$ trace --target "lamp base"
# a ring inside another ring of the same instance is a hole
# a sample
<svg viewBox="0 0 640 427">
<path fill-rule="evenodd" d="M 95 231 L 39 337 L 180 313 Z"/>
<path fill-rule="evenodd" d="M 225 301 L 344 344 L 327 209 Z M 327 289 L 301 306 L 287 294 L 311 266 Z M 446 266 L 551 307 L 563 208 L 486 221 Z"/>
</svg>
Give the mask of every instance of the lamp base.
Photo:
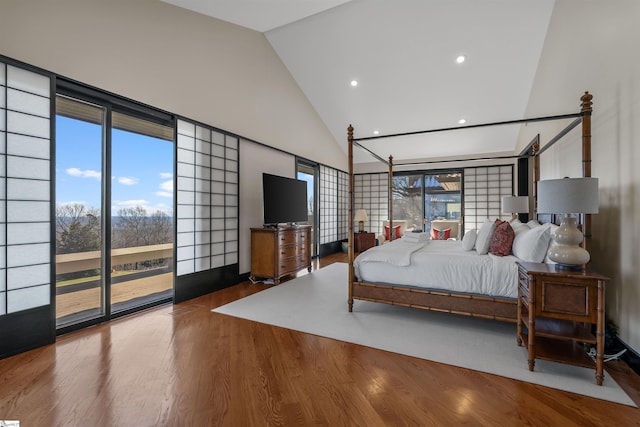
<svg viewBox="0 0 640 427">
<path fill-rule="evenodd" d="M 580 271 L 584 270 L 583 265 L 573 265 L 559 264 L 555 264 L 555 270 L 558 271 Z"/>
<path fill-rule="evenodd" d="M 554 242 L 551 246 L 548 253 L 549 259 L 566 269 L 572 268 L 579 269 L 590 260 L 590 255 L 585 249 L 579 246 L 583 239 L 582 232 L 576 228 L 577 219 L 567 215 L 561 219 L 561 225 L 556 229 L 552 236 Z"/>
</svg>

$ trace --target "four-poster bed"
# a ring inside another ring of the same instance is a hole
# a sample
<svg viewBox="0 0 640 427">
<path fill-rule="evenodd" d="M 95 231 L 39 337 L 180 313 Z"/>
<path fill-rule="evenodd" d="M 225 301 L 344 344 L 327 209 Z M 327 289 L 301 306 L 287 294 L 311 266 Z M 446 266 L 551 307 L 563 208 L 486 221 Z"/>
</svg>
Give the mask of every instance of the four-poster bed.
<svg viewBox="0 0 640 427">
<path fill-rule="evenodd" d="M 370 279 L 364 281 L 354 266 L 355 254 L 353 246 L 354 180 L 354 145 L 363 148 L 380 161 L 387 164 L 389 168 L 389 224 L 393 227 L 392 194 L 393 170 L 393 159 L 390 155 L 388 162 L 363 146 L 362 142 L 366 140 L 445 131 L 475 127 L 535 122 L 565 119 L 574 119 L 571 123 L 553 138 L 541 149 L 538 142 L 532 143 L 526 156 L 533 158 L 533 198 L 537 198 L 537 183 L 540 178 L 540 170 L 539 157 L 542 152 L 559 140 L 571 130 L 581 124 L 583 177 L 591 177 L 591 131 L 592 95 L 586 92 L 581 98 L 581 112 L 566 115 L 545 117 L 454 128 L 430 130 L 400 134 L 361 138 L 354 138 L 354 129 L 350 125 L 348 129 L 349 184 L 349 281 L 348 304 L 349 311 L 353 310 L 354 300 L 364 300 L 479 317 L 514 322 L 517 318 L 517 297 L 513 296 L 506 297 L 493 294 L 483 294 L 474 289 L 470 291 L 450 290 L 437 286 L 427 288 L 389 279 L 388 275 L 382 280 Z M 585 239 L 584 244 L 586 249 L 590 235 L 590 215 L 583 215 L 582 228 Z M 512 283 L 507 284 L 517 293 L 518 281 L 516 265 L 513 261 L 513 268 L 516 273 Z M 554 215 L 538 216 L 540 222 L 554 222 Z"/>
</svg>

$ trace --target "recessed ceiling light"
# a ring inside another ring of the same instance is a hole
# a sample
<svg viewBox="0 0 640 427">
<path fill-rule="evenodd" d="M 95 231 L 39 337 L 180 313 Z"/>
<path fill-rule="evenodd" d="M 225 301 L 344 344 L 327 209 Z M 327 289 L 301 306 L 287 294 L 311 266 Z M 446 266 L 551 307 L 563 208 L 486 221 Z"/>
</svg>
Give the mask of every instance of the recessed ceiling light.
<svg viewBox="0 0 640 427">
<path fill-rule="evenodd" d="M 378 130 L 374 130 L 373 133 L 375 135 L 379 135 L 379 131 Z"/>
<path fill-rule="evenodd" d="M 466 123 L 466 119 L 459 119 L 458 122 L 460 124 L 464 124 Z"/>
<path fill-rule="evenodd" d="M 456 62 L 459 64 L 461 64 L 466 61 L 466 56 L 464 55 L 460 55 L 456 58 Z"/>
<path fill-rule="evenodd" d="M 358 85 L 358 81 L 354 80 L 353 79 L 350 83 L 352 87 L 356 87 Z"/>
</svg>

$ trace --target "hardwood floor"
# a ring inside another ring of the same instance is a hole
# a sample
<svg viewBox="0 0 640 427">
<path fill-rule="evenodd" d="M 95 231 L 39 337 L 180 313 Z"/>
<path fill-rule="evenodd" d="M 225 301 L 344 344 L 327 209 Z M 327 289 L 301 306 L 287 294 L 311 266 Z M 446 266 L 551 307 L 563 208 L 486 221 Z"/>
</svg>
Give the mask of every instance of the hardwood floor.
<svg viewBox="0 0 640 427">
<path fill-rule="evenodd" d="M 0 361 L 0 419 L 20 420 L 23 426 L 293 426 L 301 425 L 358 426 L 408 425 L 567 426 L 640 425 L 640 409 L 625 406 L 474 371 L 449 366 L 213 313 L 211 309 L 268 287 L 245 282 L 227 289 L 179 304 L 163 306 L 60 337 L 57 343 Z M 640 403 L 640 379 L 622 362 L 608 362 L 607 371 Z M 314 262 L 314 268 L 345 259 L 342 253 Z"/>
</svg>

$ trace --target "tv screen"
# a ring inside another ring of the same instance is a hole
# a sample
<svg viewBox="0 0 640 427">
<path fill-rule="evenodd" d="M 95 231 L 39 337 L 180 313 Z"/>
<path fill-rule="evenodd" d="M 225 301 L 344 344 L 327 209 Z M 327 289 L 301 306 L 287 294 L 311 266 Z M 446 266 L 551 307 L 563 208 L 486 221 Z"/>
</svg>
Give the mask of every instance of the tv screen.
<svg viewBox="0 0 640 427">
<path fill-rule="evenodd" d="M 263 173 L 263 181 L 264 225 L 275 225 L 281 223 L 291 223 L 304 222 L 308 221 L 307 200 L 307 183 L 304 181 Z"/>
</svg>

